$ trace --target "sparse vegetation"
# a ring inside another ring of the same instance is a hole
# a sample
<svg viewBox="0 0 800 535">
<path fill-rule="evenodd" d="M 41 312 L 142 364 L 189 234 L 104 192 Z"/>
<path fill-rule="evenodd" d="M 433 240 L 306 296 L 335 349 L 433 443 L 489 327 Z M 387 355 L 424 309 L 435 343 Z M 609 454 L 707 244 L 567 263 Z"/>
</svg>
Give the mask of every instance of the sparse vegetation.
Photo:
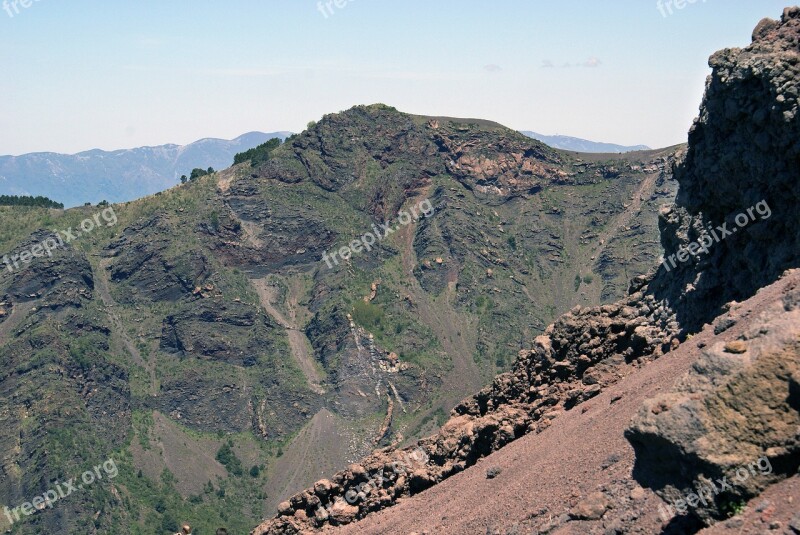
<svg viewBox="0 0 800 535">
<path fill-rule="evenodd" d="M 384 314 L 380 307 L 360 300 L 355 303 L 353 310 L 353 318 L 356 323 L 366 328 L 380 328 Z"/>
<path fill-rule="evenodd" d="M 745 500 L 740 499 L 738 500 L 728 500 L 722 503 L 720 509 L 725 516 L 729 518 L 739 515 L 743 512 L 746 504 Z"/>
</svg>

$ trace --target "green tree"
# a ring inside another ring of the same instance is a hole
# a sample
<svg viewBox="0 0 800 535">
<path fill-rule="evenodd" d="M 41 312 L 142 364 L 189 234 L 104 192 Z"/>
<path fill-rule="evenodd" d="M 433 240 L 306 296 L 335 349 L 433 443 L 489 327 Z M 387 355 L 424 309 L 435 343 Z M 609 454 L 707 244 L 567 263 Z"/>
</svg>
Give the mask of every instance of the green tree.
<svg viewBox="0 0 800 535">
<path fill-rule="evenodd" d="M 194 181 L 204 176 L 208 175 L 208 171 L 198 168 L 194 168 L 191 172 L 189 179 L 190 181 Z"/>
<path fill-rule="evenodd" d="M 234 165 L 240 164 L 251 160 L 251 166 L 255 167 L 264 162 L 269 160 L 273 151 L 280 146 L 281 142 L 280 138 L 274 138 L 256 147 L 235 155 L 234 158 Z"/>
<path fill-rule="evenodd" d="M 61 203 L 56 202 L 46 197 L 40 196 L 29 196 L 0 195 L 0 205 L 5 206 L 21 206 L 38 207 L 63 209 L 64 205 Z"/>
</svg>

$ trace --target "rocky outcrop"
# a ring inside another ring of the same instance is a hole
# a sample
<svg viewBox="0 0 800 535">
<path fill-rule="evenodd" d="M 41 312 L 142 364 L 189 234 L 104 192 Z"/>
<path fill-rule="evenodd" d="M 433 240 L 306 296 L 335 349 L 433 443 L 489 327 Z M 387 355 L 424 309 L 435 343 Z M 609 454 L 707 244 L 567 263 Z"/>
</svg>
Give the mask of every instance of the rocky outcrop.
<svg viewBox="0 0 800 535">
<path fill-rule="evenodd" d="M 669 302 L 685 332 L 695 331 L 721 313 L 723 304 L 733 300 L 742 301 L 777 278 L 785 270 L 796 266 L 800 247 L 800 228 L 797 224 L 797 207 L 800 200 L 800 120 L 798 105 L 800 69 L 800 8 L 786 8 L 780 21 L 764 19 L 754 31 L 752 44 L 744 49 L 726 49 L 713 55 L 709 63 L 712 68 L 700 113 L 689 133 L 689 148 L 673 169 L 680 186 L 675 206 L 662 211 L 660 219 L 665 259 L 673 258 L 661 271 L 651 286 L 656 295 Z M 708 252 L 697 251 L 703 235 L 712 237 Z"/>
<path fill-rule="evenodd" d="M 110 244 L 103 253 L 114 258 L 110 268 L 111 280 L 116 283 L 123 283 L 129 286 L 131 291 L 125 293 L 126 300 L 149 299 L 156 301 L 176 301 L 189 294 L 198 286 L 203 285 L 211 273 L 210 260 L 198 251 L 176 251 L 172 246 L 171 235 L 180 231 L 166 214 L 160 214 L 137 222 L 123 232 L 122 236 Z"/>
<path fill-rule="evenodd" d="M 83 253 L 69 244 L 52 247 L 50 256 L 43 253 L 26 264 L 18 260 L 16 268 L 9 269 L 6 264 L 1 266 L 5 269 L 0 270 L 0 302 L 6 303 L 2 308 L 11 314 L 14 304 L 36 301 L 39 307 L 55 310 L 70 306 L 79 307 L 92 298 L 94 287 L 94 280 L 90 264 Z M 47 231 L 37 231 L 7 255 L 7 258 L 13 259 L 24 253 L 35 251 L 37 247 L 41 250 L 44 242 L 57 243 L 55 235 Z M 2 315 L 0 322 L 7 316 Z"/>
<path fill-rule="evenodd" d="M 794 286 L 777 302 L 739 339 L 705 348 L 689 374 L 681 380 L 674 390 L 647 401 L 625 434 L 637 453 L 635 478 L 657 491 L 670 505 L 673 513 L 683 514 L 688 509 L 706 521 L 727 517 L 741 504 L 755 496 L 776 481 L 795 474 L 800 466 L 800 287 Z M 739 320 L 734 304 L 727 321 Z"/>
<path fill-rule="evenodd" d="M 523 135 L 511 137 L 500 131 L 487 131 L 477 125 L 460 125 L 454 128 L 450 125 L 437 124 L 428 127 L 433 131 L 433 138 L 444 158 L 447 170 L 467 188 L 477 195 L 488 197 L 498 197 L 504 200 L 525 193 L 535 193 L 551 182 L 566 181 L 568 174 L 561 168 L 563 163 L 555 151 L 544 145 L 533 144 Z"/>
<path fill-rule="evenodd" d="M 253 307 L 240 303 L 211 299 L 201 299 L 188 304 L 183 311 L 166 317 L 163 322 L 160 345 L 160 349 L 168 353 L 175 353 L 185 356 L 222 361 L 246 367 L 258 365 L 260 355 L 267 351 L 277 350 L 272 330 L 276 327 Z"/>
</svg>

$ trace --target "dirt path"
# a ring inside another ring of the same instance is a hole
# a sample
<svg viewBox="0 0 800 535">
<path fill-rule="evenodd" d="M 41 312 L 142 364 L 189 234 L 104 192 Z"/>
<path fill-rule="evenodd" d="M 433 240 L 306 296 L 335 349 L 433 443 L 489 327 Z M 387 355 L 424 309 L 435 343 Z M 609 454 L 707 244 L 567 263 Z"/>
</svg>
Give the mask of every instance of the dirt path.
<svg viewBox="0 0 800 535">
<path fill-rule="evenodd" d="M 289 290 L 286 300 L 288 311 L 288 317 L 276 305 L 278 298 L 277 289 L 271 285 L 268 278 L 250 280 L 259 297 L 262 305 L 269 315 L 285 329 L 292 355 L 304 374 L 312 390 L 318 394 L 324 394 L 325 390 L 321 385 L 324 379 L 322 374 L 316 365 L 311 344 L 298 322 L 298 315 L 300 311 L 299 296 L 302 289 L 300 284 L 296 282 L 289 284 Z"/>
<path fill-rule="evenodd" d="M 111 295 L 109 285 L 108 273 L 106 268 L 110 263 L 110 259 L 104 259 L 99 262 L 98 267 L 95 273 L 96 290 L 100 296 L 112 325 L 112 338 L 131 355 L 135 363 L 142 367 L 148 374 L 150 378 L 150 395 L 156 397 L 159 392 L 159 386 L 155 366 L 155 358 L 149 362 L 144 359 L 136 346 L 128 335 L 119 316 L 116 314 L 115 309 L 118 305 Z"/>
<path fill-rule="evenodd" d="M 627 227 L 635 216 L 641 209 L 642 203 L 642 198 L 648 198 L 654 193 L 656 181 L 660 175 L 661 170 L 647 175 L 640 185 L 633 193 L 633 198 L 630 205 L 612 219 L 604 232 L 599 235 L 595 246 L 591 252 L 589 257 L 599 258 L 610 243 L 613 237 L 620 234 L 620 229 Z M 591 271 L 591 265 L 585 267 L 583 271 Z"/>
</svg>

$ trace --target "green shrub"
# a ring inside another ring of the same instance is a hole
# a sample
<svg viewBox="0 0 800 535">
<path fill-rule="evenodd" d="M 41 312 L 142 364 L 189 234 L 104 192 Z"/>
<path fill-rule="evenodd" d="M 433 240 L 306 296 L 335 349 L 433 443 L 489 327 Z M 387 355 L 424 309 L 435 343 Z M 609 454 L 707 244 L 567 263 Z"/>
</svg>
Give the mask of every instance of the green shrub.
<svg viewBox="0 0 800 535">
<path fill-rule="evenodd" d="M 200 178 L 209 174 L 211 174 L 206 170 L 205 170 L 198 168 L 194 168 L 191 172 L 189 179 L 191 181 L 195 181 Z M 212 172 L 213 172 L 213 169 L 209 168 Z"/>
<path fill-rule="evenodd" d="M 240 460 L 232 449 L 230 443 L 224 443 L 220 448 L 216 455 L 216 460 L 226 467 L 229 473 L 237 477 L 243 475 L 243 468 Z"/>
</svg>

